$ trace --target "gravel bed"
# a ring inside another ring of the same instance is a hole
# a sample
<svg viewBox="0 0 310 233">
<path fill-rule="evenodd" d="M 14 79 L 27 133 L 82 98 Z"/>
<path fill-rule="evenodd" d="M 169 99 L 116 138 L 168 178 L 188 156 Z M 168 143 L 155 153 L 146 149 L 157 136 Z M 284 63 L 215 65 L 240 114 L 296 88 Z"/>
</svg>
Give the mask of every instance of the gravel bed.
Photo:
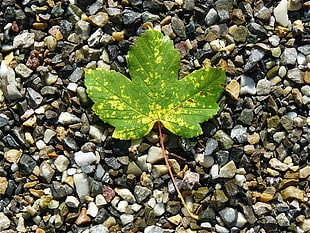
<svg viewBox="0 0 310 233">
<path fill-rule="evenodd" d="M 177 0 L 173 1 L 155 0 L 1 0 L 0 6 L 0 229 L 2 233 L 24 232 L 47 233 L 60 232 L 81 233 L 128 232 L 161 233 L 166 232 L 189 233 L 203 233 L 310 232 L 310 113 L 310 2 L 299 0 L 247 0 Z M 171 165 L 189 208 L 200 216 L 199 220 L 190 219 L 182 206 L 164 164 L 156 129 L 140 140 L 122 141 L 111 138 L 112 127 L 101 121 L 91 110 L 91 103 L 86 94 L 83 68 L 102 68 L 115 70 L 128 76 L 126 57 L 129 46 L 134 44 L 136 38 L 148 28 L 158 30 L 171 38 L 182 56 L 180 74 L 181 78 L 198 68 L 216 66 L 226 69 L 227 79 L 223 96 L 219 102 L 221 109 L 217 116 L 202 125 L 204 133 L 200 137 L 189 139 L 177 137 L 166 131 L 164 135 Z"/>
</svg>

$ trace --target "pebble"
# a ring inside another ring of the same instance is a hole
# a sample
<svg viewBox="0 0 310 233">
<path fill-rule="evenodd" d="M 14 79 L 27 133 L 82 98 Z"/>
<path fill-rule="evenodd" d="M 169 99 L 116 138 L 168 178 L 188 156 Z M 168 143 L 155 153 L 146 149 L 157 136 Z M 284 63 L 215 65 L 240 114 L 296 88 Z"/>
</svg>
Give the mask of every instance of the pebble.
<svg viewBox="0 0 310 233">
<path fill-rule="evenodd" d="M 90 202 L 89 204 L 88 202 L 88 208 L 86 213 L 92 217 L 96 217 L 98 213 L 98 209 L 99 210 L 95 203 L 94 202 Z"/>
<path fill-rule="evenodd" d="M 243 95 L 247 95 L 247 94 L 251 95 L 255 95 L 256 93 L 255 81 L 251 78 L 247 76 L 243 75 L 241 75 L 241 83 L 240 94 Z"/>
<path fill-rule="evenodd" d="M 244 143 L 247 139 L 247 132 L 246 128 L 241 125 L 236 125 L 231 131 L 231 135 L 230 135 L 232 139 L 236 141 L 238 143 Z"/>
<path fill-rule="evenodd" d="M 296 199 L 300 201 L 304 201 L 304 191 L 301 190 L 293 186 L 290 186 L 281 191 L 281 194 L 284 200 Z"/>
<path fill-rule="evenodd" d="M 13 40 L 13 47 L 16 48 L 20 48 L 18 47 L 24 48 L 28 48 L 33 45 L 35 40 L 34 41 L 35 35 L 34 33 L 30 33 L 26 31 L 22 31 L 19 35 L 15 36 Z"/>
<path fill-rule="evenodd" d="M 134 194 L 138 203 L 143 203 L 152 193 L 152 191 L 146 187 L 140 186 L 141 185 L 136 185 L 134 189 Z"/>
<path fill-rule="evenodd" d="M 94 25 L 97 27 L 101 28 L 105 26 L 108 22 L 109 21 L 109 17 L 107 13 L 102 12 L 98 12 L 96 15 L 92 15 L 88 17 L 89 21 Z"/>
<path fill-rule="evenodd" d="M 144 233 L 164 233 L 164 230 L 157 226 L 148 226 L 144 229 Z"/>
<path fill-rule="evenodd" d="M 232 147 L 233 143 L 233 141 L 230 137 L 230 136 L 226 134 L 223 130 L 218 130 L 220 131 L 217 131 L 213 137 L 214 139 L 218 141 L 219 145 L 219 147 L 223 149 L 228 150 Z"/>
<path fill-rule="evenodd" d="M 76 197 L 72 196 L 67 196 L 65 202 L 68 207 L 73 208 L 78 208 L 78 207 L 80 203 L 78 199 Z"/>
<path fill-rule="evenodd" d="M 77 151 L 79 152 L 74 153 L 74 159 L 77 165 L 82 167 L 83 166 L 87 166 L 91 164 L 97 160 L 97 159 L 96 155 L 92 152 L 85 152 L 85 153 L 81 151 Z"/>
<path fill-rule="evenodd" d="M 76 191 L 82 203 L 83 202 L 85 201 L 85 196 L 89 196 L 90 190 L 88 179 L 88 176 L 84 173 L 78 173 L 80 174 L 76 174 L 72 177 L 74 178 L 74 183 Z"/>
<path fill-rule="evenodd" d="M 5 152 L 4 153 L 4 158 L 9 162 L 14 163 L 18 163 L 23 153 L 23 152 L 24 151 L 15 149 L 11 149 Z"/>
<path fill-rule="evenodd" d="M 287 168 L 289 168 L 287 164 L 283 163 L 276 158 L 272 158 L 271 160 L 270 158 L 269 164 L 271 168 L 281 171 L 285 171 L 289 169 Z"/>
<path fill-rule="evenodd" d="M 125 188 L 115 188 L 115 192 L 122 198 L 127 201 L 127 202 L 132 203 L 136 202 L 136 200 L 134 196 L 129 189 Z"/>
<path fill-rule="evenodd" d="M 237 169 L 234 162 L 235 161 L 231 161 L 229 162 L 222 167 L 220 168 L 219 173 L 219 177 L 224 178 L 233 178 L 235 175 L 237 171 Z"/>
<path fill-rule="evenodd" d="M 218 147 L 218 143 L 217 140 L 216 140 L 212 138 L 208 138 L 207 142 L 206 143 L 204 151 L 204 155 L 209 156 L 207 155 L 211 155 Z"/>
<path fill-rule="evenodd" d="M 0 195 L 4 195 L 5 194 L 8 187 L 8 182 L 6 177 L 0 177 Z"/>
<path fill-rule="evenodd" d="M 82 40 L 87 40 L 89 38 L 91 30 L 91 27 L 89 23 L 85 21 L 80 20 L 75 24 L 76 32 Z"/>
<path fill-rule="evenodd" d="M 303 178 L 302 179 L 309 177 L 307 176 L 310 176 L 310 166 L 308 165 L 304 167 L 299 170 L 299 178 Z"/>
<path fill-rule="evenodd" d="M 61 124 L 66 125 L 77 123 L 79 123 L 81 121 L 79 117 L 76 116 L 71 113 L 67 112 L 61 112 L 58 118 L 58 122 Z"/>
<path fill-rule="evenodd" d="M 94 225 L 96 226 L 92 226 L 89 230 L 89 233 L 107 233 L 109 232 L 108 228 L 102 225 Z"/>
<path fill-rule="evenodd" d="M 33 72 L 34 71 L 30 69 L 24 64 L 19 64 L 15 69 L 16 74 L 24 78 L 26 78 L 30 77 Z"/>
<path fill-rule="evenodd" d="M 40 166 L 40 172 L 39 176 L 44 182 L 49 183 L 50 183 L 55 173 L 55 171 L 47 161 L 43 161 Z"/>
<path fill-rule="evenodd" d="M 233 80 L 228 83 L 230 84 L 227 84 L 225 91 L 226 89 L 226 91 L 234 100 L 238 100 L 240 92 L 240 85 L 238 81 L 237 80 Z"/>
<path fill-rule="evenodd" d="M 63 172 L 66 171 L 70 163 L 69 159 L 66 156 L 62 155 L 58 155 L 54 162 L 55 167 L 56 167 L 59 172 Z"/>
<path fill-rule="evenodd" d="M 9 228 L 10 226 L 10 222 L 9 218 L 4 214 L 6 213 L 0 212 L 0 230 L 4 230 Z"/>
<path fill-rule="evenodd" d="M 218 16 L 217 11 L 213 8 L 211 8 L 206 15 L 204 19 L 204 20 L 207 25 L 211 25 L 215 24 L 216 20 L 217 22 Z"/>
<path fill-rule="evenodd" d="M 283 65 L 295 65 L 297 58 L 297 50 L 294 48 L 285 48 L 280 58 L 280 64 Z"/>
<path fill-rule="evenodd" d="M 219 211 L 219 213 L 226 226 L 230 228 L 230 227 L 234 226 L 237 221 L 238 215 L 237 209 L 236 211 L 235 209 L 228 207 L 226 207 L 226 208 Z"/>
<path fill-rule="evenodd" d="M 294 69 L 289 69 L 287 73 L 287 77 L 291 80 L 298 84 L 300 84 L 304 83 L 304 71 L 303 73 L 300 69 L 296 68 L 292 68 Z"/>
<path fill-rule="evenodd" d="M 86 212 L 87 212 L 86 208 L 82 208 L 81 212 L 80 212 L 78 217 L 75 222 L 75 224 L 79 226 L 91 222 L 91 220 L 90 216 L 88 216 Z"/>
<path fill-rule="evenodd" d="M 164 175 L 168 173 L 168 169 L 166 165 L 154 165 L 152 166 L 152 170 L 151 174 L 154 179 L 161 177 L 163 175 Z"/>
<path fill-rule="evenodd" d="M 145 160 L 149 163 L 153 164 L 163 159 L 164 158 L 163 153 L 161 148 L 159 147 L 157 147 L 153 146 L 149 148 L 147 156 L 147 160 Z"/>
<path fill-rule="evenodd" d="M 257 95 L 268 95 L 270 93 L 271 89 L 271 82 L 265 78 L 266 79 L 262 79 L 258 81 L 256 88 L 257 92 L 256 91 Z"/>
<path fill-rule="evenodd" d="M 288 1 L 286 0 L 281 0 L 279 4 L 274 8 L 274 12 L 273 12 L 277 23 L 281 25 L 282 26 L 286 27 L 288 26 L 290 22 L 289 23 L 288 12 Z"/>
<path fill-rule="evenodd" d="M 133 222 L 134 218 L 134 216 L 130 214 L 122 214 L 121 216 L 120 214 L 120 219 L 122 224 L 125 225 L 129 223 Z"/>
<path fill-rule="evenodd" d="M 259 49 L 254 49 L 251 53 L 244 67 L 244 72 L 246 72 L 250 70 L 265 56 L 265 52 L 263 50 Z M 242 87 L 242 84 L 241 85 Z"/>
<path fill-rule="evenodd" d="M 277 224 L 278 222 L 279 226 L 284 227 L 288 227 L 290 225 L 290 221 L 289 220 L 286 216 L 285 213 L 280 213 L 280 214 L 276 216 Z"/>
</svg>

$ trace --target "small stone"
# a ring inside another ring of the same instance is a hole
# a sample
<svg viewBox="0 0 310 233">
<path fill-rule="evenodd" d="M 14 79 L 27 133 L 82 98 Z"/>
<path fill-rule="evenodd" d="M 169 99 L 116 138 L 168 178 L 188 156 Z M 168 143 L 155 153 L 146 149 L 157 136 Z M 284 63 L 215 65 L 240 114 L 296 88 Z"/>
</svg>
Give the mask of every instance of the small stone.
<svg viewBox="0 0 310 233">
<path fill-rule="evenodd" d="M 120 41 L 124 39 L 124 36 L 125 32 L 123 31 L 119 32 L 114 32 L 113 31 L 112 36 L 116 41 Z"/>
<path fill-rule="evenodd" d="M 33 158 L 26 154 L 23 154 L 20 159 L 19 164 L 19 166 L 21 174 L 25 175 L 29 175 L 32 172 L 36 165 L 36 161 Z"/>
<path fill-rule="evenodd" d="M 57 47 L 57 43 L 58 43 L 56 38 L 52 36 L 47 36 L 46 38 L 45 36 L 44 42 L 46 45 L 49 51 L 55 51 Z"/>
<path fill-rule="evenodd" d="M 164 214 L 165 212 L 165 207 L 164 203 L 159 203 L 155 204 L 155 205 L 153 209 L 155 217 L 156 216 L 160 216 Z"/>
<path fill-rule="evenodd" d="M 141 185 L 136 185 L 134 189 L 134 193 L 137 201 L 139 203 L 143 203 L 146 199 L 146 198 L 152 194 L 152 191 L 146 187 L 140 186 Z"/>
<path fill-rule="evenodd" d="M 300 223 L 300 228 L 305 232 L 309 232 L 310 230 L 310 219 L 304 219 L 303 222 Z"/>
<path fill-rule="evenodd" d="M 247 38 L 249 33 L 248 34 L 248 29 L 244 26 L 239 26 L 239 27 L 235 25 L 236 26 L 233 26 L 229 28 L 229 32 L 233 37 L 235 42 L 242 42 L 242 43 L 246 42 Z"/>
<path fill-rule="evenodd" d="M 253 79 L 247 76 L 243 75 L 241 75 L 241 86 L 240 93 L 241 95 L 245 95 L 249 94 L 250 95 L 254 95 L 256 94 L 256 90 L 255 83 Z"/>
<path fill-rule="evenodd" d="M 223 149 L 228 150 L 232 147 L 233 143 L 233 141 L 230 137 L 230 136 L 226 134 L 223 130 L 218 130 L 220 131 L 217 131 L 213 137 L 214 139 L 218 141 L 219 145 L 219 147 Z"/>
<path fill-rule="evenodd" d="M 10 221 L 8 217 L 2 212 L 0 212 L 0 229 L 1 231 L 9 228 L 10 226 Z"/>
<path fill-rule="evenodd" d="M 219 177 L 224 178 L 233 178 L 236 173 L 237 169 L 235 165 L 234 161 L 230 161 L 221 168 L 220 169 L 219 173 Z"/>
<path fill-rule="evenodd" d="M 65 156 L 63 155 L 59 155 L 54 162 L 54 164 L 59 172 L 63 172 L 66 171 L 70 163 L 69 159 Z"/>
<path fill-rule="evenodd" d="M 308 165 L 304 167 L 299 170 L 299 178 L 303 178 L 301 179 L 307 178 L 310 174 L 310 166 Z"/>
<path fill-rule="evenodd" d="M 148 226 L 144 229 L 144 233 L 164 233 L 164 230 L 161 228 L 157 226 Z"/>
<path fill-rule="evenodd" d="M 219 211 L 219 213 L 222 219 L 227 227 L 231 227 L 234 226 L 237 221 L 238 215 L 237 209 L 236 211 L 235 209 L 228 207 L 227 207 L 224 209 Z"/>
<path fill-rule="evenodd" d="M 238 25 L 245 23 L 245 17 L 242 10 L 240 9 L 233 9 L 232 13 L 232 17 L 231 15 L 233 23 L 237 24 Z"/>
<path fill-rule="evenodd" d="M 76 191 L 81 201 L 84 202 L 85 198 L 85 196 L 89 196 L 90 190 L 89 186 L 88 177 L 85 173 L 78 173 L 80 174 L 76 174 L 72 177 L 74 178 L 74 182 L 76 189 Z"/>
<path fill-rule="evenodd" d="M 0 177 L 0 195 L 4 195 L 8 187 L 8 182 L 6 177 Z"/>
<path fill-rule="evenodd" d="M 18 163 L 20 159 L 21 155 L 22 157 L 23 152 L 22 150 L 12 149 L 9 150 L 4 153 L 4 158 L 9 162 L 14 163 Z"/>
<path fill-rule="evenodd" d="M 96 216 L 98 212 L 98 208 L 94 202 L 90 202 L 89 204 L 88 202 L 88 208 L 86 213 L 88 214 L 86 215 L 89 215 L 93 217 L 97 217 Z"/>
<path fill-rule="evenodd" d="M 183 21 L 176 15 L 174 15 L 171 20 L 171 22 L 173 30 L 177 36 L 178 36 L 183 40 L 187 39 L 186 38 L 186 29 Z"/>
<path fill-rule="evenodd" d="M 152 171 L 151 173 L 152 177 L 156 179 L 157 178 L 168 173 L 168 169 L 166 165 L 153 165 L 152 167 Z"/>
<path fill-rule="evenodd" d="M 305 76 L 304 72 L 303 72 L 298 68 L 295 68 L 288 70 L 287 75 L 288 78 L 296 83 L 300 84 L 304 83 L 304 76 Z"/>
<path fill-rule="evenodd" d="M 3 127 L 9 124 L 9 119 L 5 114 L 1 113 L 0 114 L 0 127 Z"/>
<path fill-rule="evenodd" d="M 289 168 L 287 164 L 283 163 L 276 158 L 272 158 L 271 160 L 270 158 L 269 164 L 271 168 L 281 171 L 285 171 Z"/>
<path fill-rule="evenodd" d="M 281 194 L 284 200 L 295 199 L 296 199 L 300 201 L 304 201 L 304 191 L 301 190 L 293 186 L 290 186 L 281 191 Z"/>
<path fill-rule="evenodd" d="M 69 77 L 68 79 L 70 80 L 68 81 L 75 82 L 75 83 L 82 79 L 84 73 L 84 69 L 80 67 L 77 67 Z"/>
<path fill-rule="evenodd" d="M 148 162 L 152 164 L 153 164 L 163 159 L 164 158 L 163 155 L 162 149 L 159 147 L 152 146 L 148 151 L 147 159 L 147 163 Z"/>
<path fill-rule="evenodd" d="M 280 41 L 280 40 L 279 36 L 275 35 L 273 35 L 268 38 L 268 39 L 272 46 L 277 47 L 279 45 Z"/>
<path fill-rule="evenodd" d="M 212 138 L 208 138 L 208 139 L 205 146 L 204 155 L 208 156 L 209 155 L 210 155 L 216 150 L 218 146 L 218 142 L 214 139 Z"/>
<path fill-rule="evenodd" d="M 105 26 L 108 22 L 109 21 L 109 17 L 107 13 L 101 12 L 99 12 L 95 15 L 93 15 L 89 16 L 89 21 L 94 25 L 100 28 Z"/>
<path fill-rule="evenodd" d="M 237 80 L 233 80 L 231 81 L 230 81 L 228 85 L 227 84 L 225 91 L 226 89 L 226 91 L 233 99 L 238 100 L 240 92 L 240 85 L 238 81 Z"/>
<path fill-rule="evenodd" d="M 91 222 L 91 218 L 85 213 L 87 212 L 86 208 L 82 208 L 82 209 L 78 217 L 75 222 L 75 224 L 79 226 Z"/>
<path fill-rule="evenodd" d="M 258 143 L 259 143 L 260 138 L 259 134 L 255 132 L 254 134 L 248 134 L 247 137 L 248 142 L 252 145 L 254 145 Z"/>
<path fill-rule="evenodd" d="M 290 225 L 290 221 L 289 220 L 286 216 L 285 213 L 282 213 L 276 216 L 277 224 L 278 222 L 279 226 L 284 227 L 288 227 Z"/>
<path fill-rule="evenodd" d="M 35 33 L 30 33 L 26 31 L 22 31 L 19 35 L 15 36 L 13 42 L 13 47 L 16 48 L 22 47 L 23 48 L 28 48 L 34 44 Z"/>
<path fill-rule="evenodd" d="M 130 161 L 128 165 L 127 172 L 129 174 L 133 174 L 138 177 L 141 176 L 142 172 L 142 170 L 140 168 L 135 162 L 131 161 Z"/>
<path fill-rule="evenodd" d="M 263 79 L 259 80 L 256 87 L 257 91 L 257 95 L 268 95 L 270 93 L 271 89 L 271 85 L 270 81 L 265 78 L 266 79 Z"/>
<path fill-rule="evenodd" d="M 295 65 L 297 57 L 297 50 L 294 48 L 285 48 L 280 58 L 281 59 L 280 62 L 281 65 Z"/>
<path fill-rule="evenodd" d="M 134 218 L 134 216 L 130 214 L 122 214 L 121 216 L 120 214 L 120 219 L 122 224 L 125 225 L 129 223 L 133 222 Z"/>
<path fill-rule="evenodd" d="M 272 206 L 269 204 L 261 202 L 256 202 L 253 206 L 254 211 L 256 215 L 261 216 L 271 211 L 272 210 Z"/>
<path fill-rule="evenodd" d="M 27 88 L 27 93 L 28 101 L 29 105 L 33 108 L 36 108 L 42 103 L 43 99 L 43 98 L 40 93 L 31 88 Z"/>
<path fill-rule="evenodd" d="M 68 112 L 61 112 L 61 114 L 59 116 L 58 121 L 60 124 L 67 125 L 71 124 L 78 123 L 81 121 L 80 118 Z"/>
<path fill-rule="evenodd" d="M 39 176 L 44 182 L 49 183 L 50 183 L 54 175 L 55 171 L 47 161 L 43 161 L 40 166 L 40 172 Z"/>
<path fill-rule="evenodd" d="M 129 203 L 133 203 L 137 201 L 136 200 L 134 196 L 129 189 L 123 188 L 115 188 L 115 192 L 125 200 L 129 202 Z"/>
<path fill-rule="evenodd" d="M 230 135 L 232 139 L 239 143 L 244 143 L 247 139 L 247 135 L 246 128 L 241 125 L 236 125 L 231 131 L 231 135 Z"/>
<path fill-rule="evenodd" d="M 91 164 L 97 160 L 96 155 L 92 152 L 87 152 L 85 153 L 81 151 L 74 153 L 74 159 L 78 166 L 87 166 Z"/>
<path fill-rule="evenodd" d="M 181 215 L 177 214 L 179 215 L 172 216 L 168 218 L 168 221 L 175 225 L 179 225 L 182 221 L 182 219 Z"/>
<path fill-rule="evenodd" d="M 248 222 L 244 215 L 242 213 L 238 212 L 237 220 L 235 224 L 236 227 L 241 228 Z"/>
<path fill-rule="evenodd" d="M 289 23 L 288 12 L 288 4 L 287 0 L 281 0 L 281 1 L 274 9 L 274 15 L 277 23 L 278 23 L 282 26 L 287 27 Z"/>
<path fill-rule="evenodd" d="M 102 225 L 97 225 L 93 226 L 89 229 L 89 233 L 109 233 L 109 232 L 108 228 Z"/>
<path fill-rule="evenodd" d="M 264 27 L 257 23 L 253 22 L 252 22 L 248 24 L 248 30 L 255 35 L 259 36 L 260 37 L 265 37 L 267 36 L 267 32 Z"/>
<path fill-rule="evenodd" d="M 142 14 L 140 13 L 128 10 L 124 10 L 123 13 L 123 17 L 122 15 L 123 21 L 123 23 L 126 25 L 133 25 L 141 21 L 141 16 Z"/>
<path fill-rule="evenodd" d="M 244 72 L 246 72 L 250 70 L 265 56 L 265 52 L 263 50 L 259 49 L 254 49 L 251 53 L 244 67 Z M 242 84 L 241 85 L 242 87 Z"/>
<path fill-rule="evenodd" d="M 293 129 L 293 121 L 291 117 L 287 115 L 285 115 L 281 117 L 280 122 L 284 129 L 289 132 Z"/>
<path fill-rule="evenodd" d="M 213 8 L 212 8 L 208 11 L 207 15 L 206 15 L 204 20 L 207 25 L 211 25 L 215 24 L 218 18 L 218 16 L 217 11 Z"/>
<path fill-rule="evenodd" d="M 67 196 L 65 202 L 68 207 L 73 208 L 78 208 L 78 207 L 80 203 L 78 199 L 76 197 L 72 196 Z"/>
<path fill-rule="evenodd" d="M 81 21 L 78 21 L 75 25 L 76 31 L 79 37 L 83 40 L 87 40 L 89 37 L 91 31 L 91 27 L 89 23 L 85 21 L 79 20 Z"/>
<path fill-rule="evenodd" d="M 24 78 L 26 78 L 30 77 L 31 73 L 32 75 L 33 70 L 29 69 L 25 64 L 19 64 L 15 69 L 16 74 Z"/>
<path fill-rule="evenodd" d="M 254 117 L 254 114 L 252 109 L 244 108 L 246 109 L 243 109 L 238 119 L 241 122 L 246 125 L 251 125 L 252 121 Z"/>
<path fill-rule="evenodd" d="M 182 181 L 180 187 L 185 190 L 193 190 L 194 188 L 195 187 L 199 185 L 199 179 L 200 177 L 198 173 L 190 172 L 192 171 L 186 171 L 185 173 Z"/>
</svg>

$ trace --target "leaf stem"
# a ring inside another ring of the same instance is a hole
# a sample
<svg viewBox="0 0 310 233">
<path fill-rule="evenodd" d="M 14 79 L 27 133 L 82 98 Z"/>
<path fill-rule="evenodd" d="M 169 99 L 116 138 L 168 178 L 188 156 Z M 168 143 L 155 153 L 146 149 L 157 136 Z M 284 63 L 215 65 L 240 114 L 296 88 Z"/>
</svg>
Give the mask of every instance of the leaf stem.
<svg viewBox="0 0 310 233">
<path fill-rule="evenodd" d="M 166 165 L 167 165 L 168 171 L 172 181 L 180 199 L 181 199 L 183 205 L 190 217 L 191 217 L 194 219 L 198 220 L 198 215 L 197 215 L 193 213 L 189 210 L 183 197 L 177 185 L 176 181 L 172 172 L 171 167 L 168 160 L 168 156 L 167 156 L 163 140 L 161 125 L 160 121 L 158 121 L 158 125 L 159 135 L 160 143 L 162 150 Z"/>
</svg>

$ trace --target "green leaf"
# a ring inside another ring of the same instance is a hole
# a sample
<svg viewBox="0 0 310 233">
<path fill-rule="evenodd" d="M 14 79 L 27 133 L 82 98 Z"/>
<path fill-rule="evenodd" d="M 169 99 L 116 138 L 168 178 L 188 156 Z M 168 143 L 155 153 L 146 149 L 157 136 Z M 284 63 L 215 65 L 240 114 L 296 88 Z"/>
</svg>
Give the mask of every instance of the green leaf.
<svg viewBox="0 0 310 233">
<path fill-rule="evenodd" d="M 93 109 L 98 116 L 104 121 L 115 127 L 113 137 L 121 139 L 135 139 L 140 138 L 149 133 L 155 123 L 159 121 L 169 130 L 174 134 L 188 138 L 197 136 L 203 132 L 199 124 L 206 121 L 216 114 L 219 108 L 216 102 L 222 94 L 223 87 L 222 86 L 226 79 L 224 70 L 216 68 L 201 69 L 193 72 L 182 79 L 178 81 L 178 73 L 180 66 L 180 54 L 178 50 L 174 49 L 173 42 L 168 37 L 164 37 L 161 33 L 153 30 L 148 30 L 147 34 L 143 34 L 136 40 L 136 45 L 131 47 L 127 59 L 131 80 L 118 72 L 101 69 L 92 70 L 88 69 L 85 70 L 85 83 L 88 95 L 94 103 Z"/>
</svg>

